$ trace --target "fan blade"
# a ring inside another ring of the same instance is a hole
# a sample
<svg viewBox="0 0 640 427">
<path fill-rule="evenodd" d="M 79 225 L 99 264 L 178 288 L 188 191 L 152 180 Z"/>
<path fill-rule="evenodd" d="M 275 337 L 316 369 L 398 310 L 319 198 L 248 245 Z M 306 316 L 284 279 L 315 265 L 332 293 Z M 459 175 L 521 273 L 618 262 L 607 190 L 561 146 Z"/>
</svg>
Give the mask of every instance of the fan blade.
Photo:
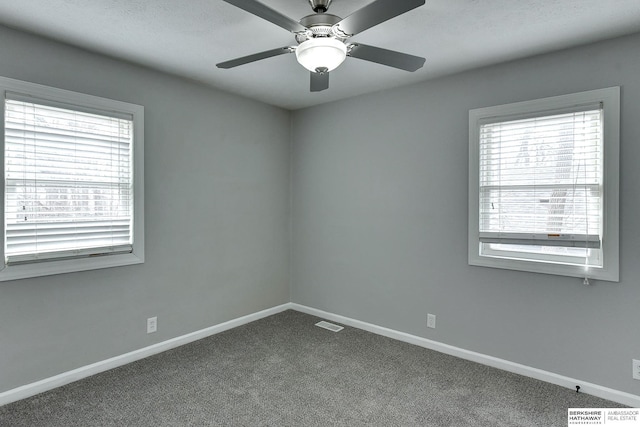
<svg viewBox="0 0 640 427">
<path fill-rule="evenodd" d="M 272 23 L 292 32 L 304 32 L 308 29 L 298 22 L 286 16 L 255 0 L 222 0 Z"/>
<path fill-rule="evenodd" d="M 356 11 L 342 20 L 334 26 L 338 33 L 342 33 L 346 36 L 352 36 L 383 22 L 416 8 L 425 4 L 425 0 L 377 0 Z"/>
<path fill-rule="evenodd" d="M 424 58 L 386 49 L 361 44 L 353 44 L 349 52 L 349 56 L 356 58 L 373 62 L 407 71 L 413 72 L 423 67 L 426 60 Z"/>
<path fill-rule="evenodd" d="M 294 49 L 287 47 L 283 47 L 262 52 L 216 64 L 218 68 L 228 69 L 256 61 L 276 56 L 283 54 L 290 53 L 294 51 Z"/>
<path fill-rule="evenodd" d="M 329 72 L 324 72 L 320 73 L 310 72 L 310 92 L 317 92 L 325 90 L 329 88 Z"/>
</svg>

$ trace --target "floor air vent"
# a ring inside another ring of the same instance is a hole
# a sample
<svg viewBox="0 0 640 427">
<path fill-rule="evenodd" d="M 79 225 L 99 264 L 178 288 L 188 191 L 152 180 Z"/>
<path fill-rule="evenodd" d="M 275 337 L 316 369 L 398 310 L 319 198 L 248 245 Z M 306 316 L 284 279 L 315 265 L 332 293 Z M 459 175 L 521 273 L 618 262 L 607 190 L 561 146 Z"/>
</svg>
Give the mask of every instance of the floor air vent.
<svg viewBox="0 0 640 427">
<path fill-rule="evenodd" d="M 329 330 L 333 332 L 338 332 L 345 328 L 344 327 L 337 325 L 325 321 L 321 321 L 315 324 L 315 325 L 322 328 Z"/>
</svg>

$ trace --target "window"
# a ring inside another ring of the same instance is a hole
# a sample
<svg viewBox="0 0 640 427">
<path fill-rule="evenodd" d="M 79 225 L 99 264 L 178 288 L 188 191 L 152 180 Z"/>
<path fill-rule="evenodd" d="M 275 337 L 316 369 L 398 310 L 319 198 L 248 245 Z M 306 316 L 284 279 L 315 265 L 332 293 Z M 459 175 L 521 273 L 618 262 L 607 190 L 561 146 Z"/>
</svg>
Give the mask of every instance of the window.
<svg viewBox="0 0 640 427">
<path fill-rule="evenodd" d="M 469 263 L 473 265 L 618 281 L 619 87 L 506 105 L 470 110 Z"/>
<path fill-rule="evenodd" d="M 143 107 L 14 80 L 0 78 L 0 85 L 4 96 L 3 109 L 4 159 L 3 260 L 0 281 L 140 263 L 144 261 L 143 196 Z"/>
</svg>

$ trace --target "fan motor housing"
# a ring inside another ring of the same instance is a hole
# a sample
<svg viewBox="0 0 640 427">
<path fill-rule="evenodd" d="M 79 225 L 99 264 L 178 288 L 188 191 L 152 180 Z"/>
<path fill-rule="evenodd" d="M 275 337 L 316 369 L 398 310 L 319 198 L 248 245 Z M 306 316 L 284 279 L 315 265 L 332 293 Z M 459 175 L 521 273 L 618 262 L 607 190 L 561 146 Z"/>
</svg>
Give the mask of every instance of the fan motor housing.
<svg viewBox="0 0 640 427">
<path fill-rule="evenodd" d="M 296 34 L 296 39 L 299 44 L 311 38 L 336 36 L 332 33 L 332 27 L 343 19 L 335 15 L 324 13 L 318 13 L 303 17 L 299 22 L 308 29 L 312 33 L 311 37 L 307 34 L 300 33 Z"/>
</svg>

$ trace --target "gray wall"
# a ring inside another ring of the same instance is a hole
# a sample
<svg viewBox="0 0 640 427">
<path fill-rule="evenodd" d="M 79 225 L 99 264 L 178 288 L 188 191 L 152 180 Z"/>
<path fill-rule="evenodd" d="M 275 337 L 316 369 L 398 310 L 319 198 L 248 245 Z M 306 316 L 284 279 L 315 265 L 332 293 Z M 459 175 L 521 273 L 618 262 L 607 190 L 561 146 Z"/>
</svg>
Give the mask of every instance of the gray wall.
<svg viewBox="0 0 640 427">
<path fill-rule="evenodd" d="M 637 328 L 640 323 L 640 199 L 640 34 L 602 43 L 482 69 L 295 112 L 292 133 L 293 232 L 291 289 L 294 302 L 570 377 L 640 395 L 640 382 L 631 379 L 631 359 L 640 357 Z M 597 282 L 586 288 L 580 279 L 469 266 L 467 262 L 468 110 L 474 108 L 612 86 L 622 85 L 621 180 L 621 282 Z M 437 329 L 426 329 L 426 312 L 437 314 Z"/>
<path fill-rule="evenodd" d="M 220 92 L 199 85 L 0 27 L 0 75 L 143 105 L 145 109 L 145 188 L 146 263 L 139 265 L 0 283 L 0 392 L 267 308 L 289 302 L 288 263 L 289 224 L 290 112 Z M 146 317 L 158 316 L 158 333 L 146 335 Z"/>
</svg>

